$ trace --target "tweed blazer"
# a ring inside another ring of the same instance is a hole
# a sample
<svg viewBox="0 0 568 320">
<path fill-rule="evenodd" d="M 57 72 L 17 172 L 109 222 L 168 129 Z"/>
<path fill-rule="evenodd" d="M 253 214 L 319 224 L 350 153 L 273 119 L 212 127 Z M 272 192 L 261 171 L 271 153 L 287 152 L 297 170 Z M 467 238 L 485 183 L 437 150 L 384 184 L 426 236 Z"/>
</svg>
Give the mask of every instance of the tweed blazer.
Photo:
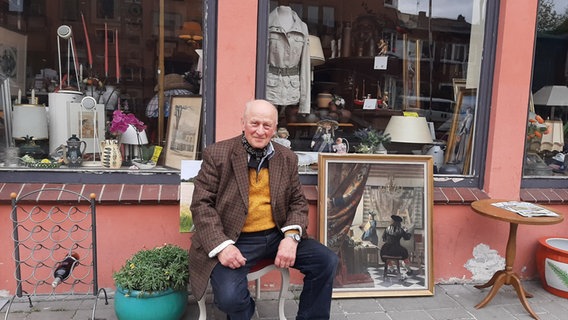
<svg viewBox="0 0 568 320">
<path fill-rule="evenodd" d="M 242 144 L 241 135 L 233 138 L 216 143 L 206 148 L 203 152 L 203 161 L 199 172 L 194 181 L 194 191 L 191 206 L 192 215 L 196 230 L 191 240 L 189 265 L 190 281 L 193 295 L 199 300 L 204 294 L 213 268 L 219 262 L 217 257 L 209 258 L 208 253 L 225 241 L 230 240 L 236 241 L 240 234 L 245 222 L 248 210 L 249 196 L 248 155 Z M 272 214 L 278 228 L 282 228 L 293 225 L 300 225 L 305 236 L 308 220 L 308 206 L 299 181 L 297 155 L 290 150 L 274 142 L 275 153 L 269 161 L 269 180 Z"/>
</svg>

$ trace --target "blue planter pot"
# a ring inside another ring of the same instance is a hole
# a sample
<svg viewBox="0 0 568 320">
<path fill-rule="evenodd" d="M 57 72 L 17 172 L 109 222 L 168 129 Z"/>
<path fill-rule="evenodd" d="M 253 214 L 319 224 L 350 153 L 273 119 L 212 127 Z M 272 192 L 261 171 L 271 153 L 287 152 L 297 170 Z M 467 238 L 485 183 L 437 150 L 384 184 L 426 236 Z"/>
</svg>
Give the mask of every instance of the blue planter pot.
<svg viewBox="0 0 568 320">
<path fill-rule="evenodd" d="M 175 291 L 171 289 L 164 291 L 149 293 L 137 291 L 130 291 L 117 287 L 115 295 L 115 311 L 116 315 L 119 320 L 179 320 L 185 312 L 187 307 L 188 292 L 186 290 L 180 291 Z"/>
</svg>

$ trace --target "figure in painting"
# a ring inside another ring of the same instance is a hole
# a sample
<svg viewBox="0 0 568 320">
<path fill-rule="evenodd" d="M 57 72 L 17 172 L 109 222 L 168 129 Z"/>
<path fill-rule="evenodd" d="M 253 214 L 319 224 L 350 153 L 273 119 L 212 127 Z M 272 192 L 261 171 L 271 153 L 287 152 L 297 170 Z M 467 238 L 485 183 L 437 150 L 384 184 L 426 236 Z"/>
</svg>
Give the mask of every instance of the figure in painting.
<svg viewBox="0 0 568 320">
<path fill-rule="evenodd" d="M 377 222 L 375 219 L 376 213 L 372 211 L 370 211 L 368 215 L 368 220 L 363 229 L 364 232 L 361 238 L 362 240 L 370 242 L 376 246 L 378 246 L 379 239 L 378 238 L 377 229 L 376 231 Z"/>
<path fill-rule="evenodd" d="M 381 248 L 380 255 L 382 260 L 385 264 L 394 259 L 401 260 L 404 266 L 408 260 L 409 254 L 407 249 L 400 244 L 400 239 L 408 240 L 411 238 L 412 234 L 407 231 L 402 225 L 402 217 L 395 215 L 391 216 L 392 221 L 391 225 L 389 225 L 383 234 L 382 239 L 385 242 Z M 412 274 L 412 270 L 406 266 L 407 274 L 408 275 Z"/>
</svg>

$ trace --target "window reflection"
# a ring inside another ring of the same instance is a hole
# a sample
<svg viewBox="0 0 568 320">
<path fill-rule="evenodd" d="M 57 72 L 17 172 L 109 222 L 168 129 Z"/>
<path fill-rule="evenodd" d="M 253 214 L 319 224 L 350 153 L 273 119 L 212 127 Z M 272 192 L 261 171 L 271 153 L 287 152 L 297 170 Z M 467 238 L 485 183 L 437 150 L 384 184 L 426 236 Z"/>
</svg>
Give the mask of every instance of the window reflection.
<svg viewBox="0 0 568 320">
<path fill-rule="evenodd" d="M 31 1 L 4 1 L 0 9 L 0 81 L 9 78 L 7 91 L 1 93 L 0 111 L 9 103 L 47 106 L 51 116 L 49 143 L 45 137 L 26 138 L 20 131 L 11 138 L 12 130 L 7 129 L 9 124 L 1 121 L 2 155 L 5 147 L 16 147 L 19 158 L 26 154 L 36 158 L 34 162 L 46 159 L 63 162 L 56 150 L 74 134 L 89 146 L 84 155 L 86 161 L 100 160 L 100 150 L 98 141 L 118 137 L 108 130 L 113 111 L 117 109 L 133 114 L 147 125 L 146 131 L 150 145 L 164 145 L 171 97 L 178 95 L 199 95 L 201 91 L 201 70 L 199 64 L 203 41 L 203 0 L 164 0 L 164 52 L 162 65 L 159 47 L 160 33 L 159 23 L 160 10 L 158 1 L 127 0 L 102 0 L 82 1 L 60 0 L 36 0 Z M 158 129 L 159 107 L 159 95 L 163 96 L 164 131 L 160 142 Z M 58 38 L 58 31 L 61 25 L 71 30 L 72 38 Z M 29 144 L 29 139 L 42 150 L 32 154 L 20 146 Z M 163 91 L 158 90 L 158 67 L 165 76 Z M 93 105 L 87 107 L 80 103 L 85 96 L 94 97 Z M 69 92 L 65 98 L 51 100 L 50 94 Z M 46 169 L 51 167 L 42 165 Z"/>
<path fill-rule="evenodd" d="M 568 119 L 568 71 L 566 62 L 568 52 L 567 29 L 568 17 L 568 0 L 541 0 L 539 4 L 536 26 L 536 37 L 531 96 L 527 125 L 527 135 L 524 166 L 524 177 L 563 177 L 567 175 L 566 164 L 568 159 L 565 155 L 566 151 L 566 134 Z"/>
<path fill-rule="evenodd" d="M 459 150 L 459 154 L 443 156 L 436 169 L 439 173 L 467 175 L 471 172 L 477 110 L 477 92 L 482 54 L 485 7 L 485 0 L 460 1 L 377 1 L 355 4 L 349 1 L 318 1 L 318 6 L 314 6 L 313 1 L 270 1 L 268 37 L 266 98 L 278 106 L 280 113 L 279 125 L 288 129 L 293 151 L 314 152 L 314 136 L 325 129 L 324 124 L 334 121 L 334 135 L 329 141 L 348 142 L 350 152 L 363 149 L 357 147 L 361 142 L 355 134 L 358 130 L 370 128 L 383 132 L 392 117 L 401 115 L 425 117 L 430 126 L 433 143 L 408 145 L 403 142 L 391 141 L 386 147 L 391 153 L 442 152 L 452 145 L 451 150 Z M 318 37 L 310 45 L 320 44 L 325 60 L 323 64 L 312 58 L 311 71 L 307 76 L 301 69 L 311 61 L 302 56 L 302 48 L 310 37 Z M 294 29 L 295 16 L 307 29 L 307 35 L 301 29 Z M 286 25 L 285 9 L 293 12 Z M 467 135 L 463 136 L 464 123 L 467 123 Z"/>
</svg>

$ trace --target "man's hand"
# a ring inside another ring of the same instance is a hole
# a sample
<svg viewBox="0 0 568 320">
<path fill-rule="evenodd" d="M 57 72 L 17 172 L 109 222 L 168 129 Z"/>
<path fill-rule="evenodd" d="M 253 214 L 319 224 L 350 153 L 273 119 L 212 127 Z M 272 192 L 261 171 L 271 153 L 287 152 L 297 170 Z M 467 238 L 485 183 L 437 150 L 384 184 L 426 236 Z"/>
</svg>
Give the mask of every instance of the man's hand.
<svg viewBox="0 0 568 320">
<path fill-rule="evenodd" d="M 296 251 L 298 243 L 293 239 L 289 237 L 284 237 L 284 239 L 280 242 L 275 260 L 275 265 L 280 268 L 285 268 L 294 266 L 296 255 Z"/>
<path fill-rule="evenodd" d="M 221 264 L 226 267 L 233 269 L 239 268 L 245 265 L 246 259 L 242 255 L 240 251 L 237 247 L 233 245 L 229 245 L 220 252 L 217 256 Z"/>
</svg>

